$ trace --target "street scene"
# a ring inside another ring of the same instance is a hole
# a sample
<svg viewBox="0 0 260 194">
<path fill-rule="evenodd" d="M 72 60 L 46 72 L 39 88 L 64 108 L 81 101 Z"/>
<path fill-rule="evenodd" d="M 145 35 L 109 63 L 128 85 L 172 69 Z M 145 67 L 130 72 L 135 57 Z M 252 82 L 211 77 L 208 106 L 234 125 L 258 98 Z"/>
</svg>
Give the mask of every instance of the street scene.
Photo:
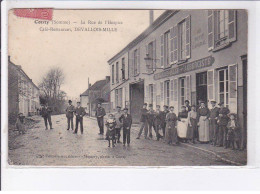
<svg viewBox="0 0 260 194">
<path fill-rule="evenodd" d="M 247 164 L 247 10 L 96 10 L 56 10 L 48 17 L 29 20 L 21 13 L 27 9 L 18 11 L 10 10 L 9 17 L 8 98 L 8 165 L 45 166 L 181 166 L 243 166 Z M 35 15 L 39 14 L 42 10 L 34 9 Z M 26 45 L 28 50 L 24 50 L 21 45 Z M 29 33 L 24 29 L 31 29 Z M 47 10 L 49 14 L 53 10 Z"/>
</svg>

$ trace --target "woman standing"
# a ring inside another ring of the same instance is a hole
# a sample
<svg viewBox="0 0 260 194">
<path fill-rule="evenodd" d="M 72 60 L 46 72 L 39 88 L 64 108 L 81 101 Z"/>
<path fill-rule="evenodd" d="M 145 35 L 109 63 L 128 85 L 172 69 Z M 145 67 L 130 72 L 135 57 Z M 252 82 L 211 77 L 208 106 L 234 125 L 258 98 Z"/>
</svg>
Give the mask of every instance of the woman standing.
<svg viewBox="0 0 260 194">
<path fill-rule="evenodd" d="M 174 112 L 174 107 L 172 106 L 170 107 L 170 111 L 166 116 L 166 131 L 167 135 L 166 138 L 166 142 L 169 144 L 177 145 L 178 143 L 178 138 L 176 126 L 177 119 L 178 119 L 175 113 Z"/>
<path fill-rule="evenodd" d="M 187 142 L 187 136 L 188 120 L 188 111 L 186 111 L 186 107 L 184 106 L 181 107 L 181 112 L 179 112 L 178 117 L 177 129 L 178 137 L 182 140 L 180 141 Z"/>
<path fill-rule="evenodd" d="M 191 110 L 188 114 L 188 125 L 189 123 L 187 134 L 187 138 L 190 142 L 194 144 L 195 142 L 194 137 L 195 139 L 195 133 L 197 129 L 197 117 L 196 106 L 194 105 L 191 106 Z"/>
<path fill-rule="evenodd" d="M 210 139 L 209 134 L 209 120 L 208 120 L 210 113 L 209 109 L 205 106 L 205 102 L 201 102 L 201 106 L 199 108 L 197 113 L 198 115 L 199 121 L 198 125 L 199 127 L 198 131 L 199 135 L 199 141 L 202 142 L 209 142 Z"/>
</svg>

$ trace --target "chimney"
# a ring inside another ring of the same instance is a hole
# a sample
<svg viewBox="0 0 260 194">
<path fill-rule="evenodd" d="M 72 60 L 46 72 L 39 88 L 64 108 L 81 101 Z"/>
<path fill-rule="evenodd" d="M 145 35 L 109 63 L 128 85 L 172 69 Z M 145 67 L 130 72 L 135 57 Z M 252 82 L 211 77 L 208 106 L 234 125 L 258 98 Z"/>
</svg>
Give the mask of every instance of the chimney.
<svg viewBox="0 0 260 194">
<path fill-rule="evenodd" d="M 150 25 L 153 23 L 154 19 L 154 11 L 153 10 L 149 10 L 149 15 Z"/>
<path fill-rule="evenodd" d="M 106 76 L 106 82 L 107 84 L 110 80 L 110 76 Z"/>
</svg>

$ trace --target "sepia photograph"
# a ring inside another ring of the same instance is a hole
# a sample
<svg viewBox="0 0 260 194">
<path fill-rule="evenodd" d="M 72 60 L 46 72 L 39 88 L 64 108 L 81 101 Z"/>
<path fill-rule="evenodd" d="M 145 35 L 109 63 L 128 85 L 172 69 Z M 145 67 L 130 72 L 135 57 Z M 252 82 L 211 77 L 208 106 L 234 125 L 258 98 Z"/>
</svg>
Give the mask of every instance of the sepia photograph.
<svg viewBox="0 0 260 194">
<path fill-rule="evenodd" d="M 55 9 L 43 8 L 35 9 L 17 8 L 8 10 L 8 164 L 12 166 L 43 166 L 116 167 L 139 166 L 159 167 L 170 166 L 247 166 L 247 91 L 248 13 L 246 9 L 82 9 Z"/>
</svg>

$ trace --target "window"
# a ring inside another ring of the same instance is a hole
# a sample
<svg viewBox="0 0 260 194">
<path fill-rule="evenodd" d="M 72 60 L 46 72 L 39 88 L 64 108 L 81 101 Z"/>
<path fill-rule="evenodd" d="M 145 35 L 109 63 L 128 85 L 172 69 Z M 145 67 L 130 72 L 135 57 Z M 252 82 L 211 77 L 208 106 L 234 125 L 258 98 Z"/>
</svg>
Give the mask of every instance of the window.
<svg viewBox="0 0 260 194">
<path fill-rule="evenodd" d="M 165 96 L 164 94 L 165 98 L 165 104 L 169 106 L 170 102 L 170 81 L 165 81 L 164 88 Z"/>
<path fill-rule="evenodd" d="M 120 63 L 116 62 L 116 82 L 119 82 L 119 64 Z"/>
<path fill-rule="evenodd" d="M 219 40 L 228 36 L 228 10 L 219 10 L 221 11 L 217 11 L 217 39 Z"/>
<path fill-rule="evenodd" d="M 219 70 L 218 74 L 219 84 L 219 102 L 223 102 L 225 106 L 227 106 L 228 108 L 229 102 L 229 91 L 228 93 L 229 89 L 228 87 L 229 85 L 229 81 L 228 77 L 229 77 L 228 73 L 228 68 L 224 69 Z"/>
<path fill-rule="evenodd" d="M 137 75 L 138 73 L 138 50 L 136 50 L 138 49 L 134 50 L 133 58 L 134 70 L 134 75 Z"/>
<path fill-rule="evenodd" d="M 181 60 L 185 60 L 186 58 L 186 24 L 185 20 L 183 21 L 182 22 L 178 24 L 178 31 L 179 33 L 178 32 L 179 42 L 179 59 Z"/>
<path fill-rule="evenodd" d="M 122 107 L 122 88 L 118 89 L 116 89 L 115 92 L 115 105 L 118 106 Z"/>
<path fill-rule="evenodd" d="M 164 58 L 165 60 L 164 67 L 170 66 L 170 31 L 167 31 L 164 35 Z"/>
<path fill-rule="evenodd" d="M 121 68 L 122 74 L 122 80 L 125 80 L 125 58 L 122 58 L 122 70 Z"/>
<path fill-rule="evenodd" d="M 114 63 L 112 66 L 112 84 L 114 84 Z"/>
<path fill-rule="evenodd" d="M 149 103 L 152 104 L 153 104 L 154 96 L 153 97 L 154 91 L 153 84 L 149 84 Z"/>
<path fill-rule="evenodd" d="M 180 105 L 183 106 L 185 105 L 185 97 L 186 99 L 185 94 L 185 78 L 180 78 L 179 82 L 180 84 Z"/>
</svg>

